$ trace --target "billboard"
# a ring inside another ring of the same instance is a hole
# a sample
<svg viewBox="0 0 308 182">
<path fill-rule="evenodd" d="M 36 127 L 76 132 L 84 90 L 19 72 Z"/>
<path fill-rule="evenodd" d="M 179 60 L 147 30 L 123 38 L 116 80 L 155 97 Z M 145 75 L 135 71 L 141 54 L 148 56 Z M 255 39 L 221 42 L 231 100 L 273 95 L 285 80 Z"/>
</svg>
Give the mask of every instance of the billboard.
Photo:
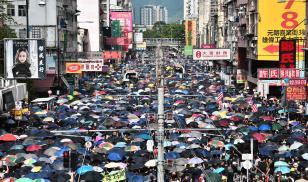
<svg viewBox="0 0 308 182">
<path fill-rule="evenodd" d="M 66 73 L 82 73 L 82 64 L 80 63 L 66 63 Z"/>
<path fill-rule="evenodd" d="M 193 52 L 193 60 L 230 60 L 231 56 L 230 49 L 194 49 Z"/>
<path fill-rule="evenodd" d="M 306 1 L 293 1 L 295 0 L 282 1 L 280 2 L 276 0 L 258 0 L 258 10 L 259 14 L 258 23 L 257 28 L 258 26 L 258 60 L 265 61 L 279 61 L 279 42 L 282 38 L 286 37 L 289 39 L 299 39 L 299 45 L 297 46 L 298 60 L 302 61 L 304 58 L 303 51 L 300 49 L 304 46 L 305 32 L 305 23 L 302 22 L 306 17 Z"/>
<path fill-rule="evenodd" d="M 44 79 L 46 74 L 46 57 L 45 44 L 45 40 L 41 39 L 4 39 L 5 48 L 4 53 L 5 51 L 5 69 L 4 71 L 6 79 Z"/>
<path fill-rule="evenodd" d="M 100 62 L 84 62 L 86 63 L 81 63 L 81 70 L 84 72 L 101 72 L 102 70 L 103 64 L 102 62 L 98 63 Z"/>
<path fill-rule="evenodd" d="M 121 59 L 122 55 L 121 56 L 121 52 L 115 51 L 104 51 L 103 56 L 104 60 L 111 59 Z"/>
<path fill-rule="evenodd" d="M 296 40 L 280 40 L 279 45 L 279 60 L 280 68 L 295 68 L 296 66 Z"/>
<path fill-rule="evenodd" d="M 122 32 L 132 32 L 133 27 L 132 20 L 132 12 L 130 11 L 111 11 L 110 16 L 111 21 L 115 20 L 119 20 L 120 21 L 120 25 L 122 29 Z"/>
<path fill-rule="evenodd" d="M 126 46 L 131 44 L 132 42 L 130 41 L 132 40 L 127 37 L 108 37 L 104 40 L 106 40 L 106 44 L 109 45 L 117 45 Z"/>
<path fill-rule="evenodd" d="M 134 33 L 134 43 L 138 44 L 143 43 L 143 33 L 141 32 L 136 32 L 138 33 Z"/>
<path fill-rule="evenodd" d="M 196 21 L 194 20 L 186 20 L 185 23 L 185 34 L 186 46 L 196 46 Z"/>
</svg>

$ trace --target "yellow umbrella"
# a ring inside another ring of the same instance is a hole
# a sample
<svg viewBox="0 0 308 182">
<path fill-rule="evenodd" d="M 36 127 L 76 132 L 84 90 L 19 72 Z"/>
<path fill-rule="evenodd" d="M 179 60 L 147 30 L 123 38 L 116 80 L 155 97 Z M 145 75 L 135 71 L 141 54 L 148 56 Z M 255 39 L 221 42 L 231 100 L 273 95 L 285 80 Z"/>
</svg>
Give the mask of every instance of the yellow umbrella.
<svg viewBox="0 0 308 182">
<path fill-rule="evenodd" d="M 106 96 L 105 99 L 112 100 L 113 100 L 113 97 L 111 96 Z"/>
<path fill-rule="evenodd" d="M 31 170 L 31 172 L 40 172 L 42 168 L 42 166 L 34 166 Z"/>
<path fill-rule="evenodd" d="M 81 94 L 77 91 L 74 91 L 73 94 L 75 96 L 77 96 Z"/>
<path fill-rule="evenodd" d="M 154 86 L 155 85 L 151 83 L 149 84 L 148 85 L 149 88 L 153 88 Z"/>
</svg>

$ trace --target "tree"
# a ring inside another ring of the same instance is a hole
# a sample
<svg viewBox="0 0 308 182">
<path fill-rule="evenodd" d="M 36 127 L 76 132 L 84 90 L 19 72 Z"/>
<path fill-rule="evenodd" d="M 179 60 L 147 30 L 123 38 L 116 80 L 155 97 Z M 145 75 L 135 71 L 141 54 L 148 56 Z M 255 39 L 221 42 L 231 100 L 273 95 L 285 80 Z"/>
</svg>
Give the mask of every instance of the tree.
<svg viewBox="0 0 308 182">
<path fill-rule="evenodd" d="M 0 26 L 5 24 L 7 22 L 15 22 L 13 18 L 11 16 L 7 15 L 6 10 L 5 12 L 6 8 L 5 7 L 9 4 L 11 3 L 7 0 L 0 0 Z"/>
<path fill-rule="evenodd" d="M 184 24 L 178 24 L 174 23 L 170 24 L 166 24 L 165 22 L 156 22 L 151 30 L 148 30 L 144 32 L 144 38 L 180 38 L 178 39 L 184 38 L 185 33 L 185 29 Z"/>
</svg>

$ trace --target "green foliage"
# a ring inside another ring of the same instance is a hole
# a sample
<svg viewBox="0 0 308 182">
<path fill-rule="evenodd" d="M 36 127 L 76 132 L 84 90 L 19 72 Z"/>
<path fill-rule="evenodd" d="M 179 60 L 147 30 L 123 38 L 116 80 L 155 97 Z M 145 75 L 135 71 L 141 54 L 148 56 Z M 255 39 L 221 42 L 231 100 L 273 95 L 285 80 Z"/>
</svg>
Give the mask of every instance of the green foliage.
<svg viewBox="0 0 308 182">
<path fill-rule="evenodd" d="M 4 24 L 6 22 L 11 22 L 9 23 L 13 22 L 16 23 L 12 17 L 8 15 L 7 15 L 5 7 L 6 7 L 6 5 L 10 4 L 10 1 L 6 0 L 0 0 L 0 24 Z"/>
<path fill-rule="evenodd" d="M 144 32 L 144 38 L 180 38 L 180 39 L 184 38 L 185 34 L 185 29 L 184 24 L 178 24 L 174 23 L 170 24 L 166 24 L 163 22 L 156 22 L 151 30 L 148 30 Z"/>
</svg>

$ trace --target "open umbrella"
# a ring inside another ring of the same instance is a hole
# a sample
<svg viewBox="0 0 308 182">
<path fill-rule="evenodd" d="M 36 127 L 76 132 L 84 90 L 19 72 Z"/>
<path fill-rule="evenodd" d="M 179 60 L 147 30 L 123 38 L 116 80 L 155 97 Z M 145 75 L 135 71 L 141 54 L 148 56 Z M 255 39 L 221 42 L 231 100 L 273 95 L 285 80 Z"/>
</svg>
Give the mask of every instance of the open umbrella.
<svg viewBox="0 0 308 182">
<path fill-rule="evenodd" d="M 224 143 L 221 141 L 217 140 L 213 140 L 208 143 L 208 144 L 216 148 L 223 148 L 224 147 Z"/>
<path fill-rule="evenodd" d="M 303 144 L 299 142 L 295 141 L 290 147 L 290 150 L 295 150 L 302 146 Z"/>
<path fill-rule="evenodd" d="M 188 164 L 200 164 L 204 162 L 201 158 L 195 157 L 193 158 L 192 158 L 188 160 Z"/>
<path fill-rule="evenodd" d="M 148 161 L 144 164 L 146 167 L 155 167 L 156 166 L 157 160 L 156 159 L 153 159 Z"/>
<path fill-rule="evenodd" d="M 286 166 L 281 166 L 283 167 L 279 167 L 274 170 L 275 173 L 280 172 L 283 174 L 291 173 L 290 172 L 290 168 Z"/>
<path fill-rule="evenodd" d="M 220 167 L 218 168 L 214 170 L 213 169 L 213 173 L 217 173 L 218 174 L 224 171 L 225 169 L 226 168 Z"/>
<path fill-rule="evenodd" d="M 108 150 L 112 149 L 114 147 L 112 143 L 106 142 L 102 143 L 99 145 L 99 148 L 104 148 L 102 149 Z"/>
<path fill-rule="evenodd" d="M 274 163 L 274 167 L 280 167 L 287 166 L 287 167 L 290 165 L 283 161 L 277 161 Z"/>
<path fill-rule="evenodd" d="M 1 135 L 0 137 L 0 141 L 7 141 L 5 142 L 12 141 L 16 141 L 17 140 L 17 136 L 16 136 L 12 134 L 6 133 L 8 134 Z"/>
<path fill-rule="evenodd" d="M 81 174 L 83 174 L 90 171 L 93 171 L 93 167 L 89 165 L 85 165 L 80 167 L 76 170 L 77 174 L 83 175 Z"/>
</svg>

